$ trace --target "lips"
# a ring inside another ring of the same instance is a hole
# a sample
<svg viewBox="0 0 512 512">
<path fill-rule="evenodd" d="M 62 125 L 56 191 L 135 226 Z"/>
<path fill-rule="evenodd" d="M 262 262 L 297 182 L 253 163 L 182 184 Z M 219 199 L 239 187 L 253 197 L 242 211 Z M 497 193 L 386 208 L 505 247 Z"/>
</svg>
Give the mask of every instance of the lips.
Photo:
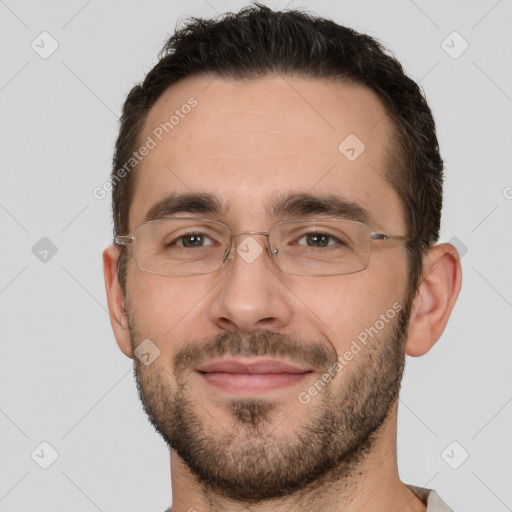
<svg viewBox="0 0 512 512">
<path fill-rule="evenodd" d="M 197 371 L 206 373 L 219 372 L 235 374 L 265 374 L 274 373 L 272 374 L 283 373 L 298 374 L 312 371 L 312 368 L 301 368 L 286 362 L 277 360 L 269 359 L 254 361 L 250 361 L 244 362 L 240 360 L 228 359 L 223 359 L 208 363 L 198 368 Z"/>
<path fill-rule="evenodd" d="M 298 383 L 313 371 L 310 367 L 300 367 L 287 362 L 271 359 L 258 360 L 220 359 L 201 366 L 195 369 L 207 383 L 225 391 L 236 394 L 246 394 L 257 393 L 279 389 Z"/>
</svg>

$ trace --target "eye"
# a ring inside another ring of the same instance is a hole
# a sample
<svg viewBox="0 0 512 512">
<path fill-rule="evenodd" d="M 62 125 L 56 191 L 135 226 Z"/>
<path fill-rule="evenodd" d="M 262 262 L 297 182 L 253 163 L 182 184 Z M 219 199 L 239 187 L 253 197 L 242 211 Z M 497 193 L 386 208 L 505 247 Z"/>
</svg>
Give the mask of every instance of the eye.
<svg viewBox="0 0 512 512">
<path fill-rule="evenodd" d="M 305 240 L 305 245 L 312 247 L 317 247 L 321 248 L 323 247 L 339 245 L 340 244 L 344 245 L 344 242 L 338 238 L 332 235 L 326 233 L 318 232 L 313 232 L 303 235 L 297 242 L 298 244 L 303 245 Z"/>
<path fill-rule="evenodd" d="M 213 240 L 208 236 L 202 233 L 196 232 L 193 232 L 186 234 L 179 237 L 167 244 L 169 246 L 175 245 L 186 248 L 193 248 L 209 246 L 214 245 Z"/>
</svg>

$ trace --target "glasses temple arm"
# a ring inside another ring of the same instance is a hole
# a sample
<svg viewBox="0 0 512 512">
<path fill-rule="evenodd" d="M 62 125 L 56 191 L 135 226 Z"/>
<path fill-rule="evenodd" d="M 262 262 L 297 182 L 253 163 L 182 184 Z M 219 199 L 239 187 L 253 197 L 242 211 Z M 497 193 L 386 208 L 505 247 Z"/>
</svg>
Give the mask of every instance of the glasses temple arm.
<svg viewBox="0 0 512 512">
<path fill-rule="evenodd" d="M 134 238 L 133 235 L 116 235 L 114 238 L 114 243 L 118 245 L 126 245 L 134 242 Z"/>
<path fill-rule="evenodd" d="M 430 245 L 428 241 L 414 237 L 408 237 L 404 235 L 392 235 L 381 233 L 376 233 L 372 232 L 371 235 L 371 239 L 374 240 L 390 240 L 413 241 L 417 241 L 422 243 L 426 245 Z"/>
</svg>

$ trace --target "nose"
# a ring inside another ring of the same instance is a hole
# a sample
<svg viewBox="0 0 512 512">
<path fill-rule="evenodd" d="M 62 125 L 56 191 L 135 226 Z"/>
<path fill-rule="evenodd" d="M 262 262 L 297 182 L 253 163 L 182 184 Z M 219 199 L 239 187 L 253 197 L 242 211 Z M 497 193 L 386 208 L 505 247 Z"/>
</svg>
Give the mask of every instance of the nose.
<svg viewBox="0 0 512 512">
<path fill-rule="evenodd" d="M 215 290 L 215 296 L 211 309 L 211 320 L 221 329 L 245 334 L 249 334 L 267 329 L 282 329 L 291 322 L 293 314 L 291 293 L 283 282 L 278 270 L 275 266 L 265 238 L 260 233 L 247 235 L 239 233 L 234 238 L 226 272 Z"/>
</svg>

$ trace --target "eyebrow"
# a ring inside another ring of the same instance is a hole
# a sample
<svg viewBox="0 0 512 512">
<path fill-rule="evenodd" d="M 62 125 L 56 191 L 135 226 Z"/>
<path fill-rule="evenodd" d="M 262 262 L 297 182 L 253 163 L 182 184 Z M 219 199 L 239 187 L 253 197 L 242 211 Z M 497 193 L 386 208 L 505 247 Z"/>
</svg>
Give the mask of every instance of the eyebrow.
<svg viewBox="0 0 512 512">
<path fill-rule="evenodd" d="M 288 193 L 280 193 L 266 205 L 266 212 L 269 216 L 280 219 L 287 218 L 309 217 L 321 214 L 359 222 L 367 223 L 372 220 L 370 213 L 361 205 L 336 194 Z M 215 194 L 200 192 L 195 193 L 171 193 L 153 205 L 146 213 L 144 222 L 160 219 L 177 214 L 200 214 L 210 216 L 221 216 L 227 212 L 229 204 Z"/>
<path fill-rule="evenodd" d="M 226 210 L 227 206 L 222 200 L 213 194 L 205 193 L 171 193 L 153 205 L 147 212 L 145 216 L 144 222 L 161 219 L 179 213 L 194 213 L 216 215 L 220 215 Z"/>
<path fill-rule="evenodd" d="M 267 213 L 275 217 L 300 217 L 324 214 L 344 219 L 366 223 L 371 219 L 370 213 L 363 206 L 337 194 L 327 194 L 293 193 L 291 194 L 281 194 L 271 203 L 267 206 Z"/>
</svg>

